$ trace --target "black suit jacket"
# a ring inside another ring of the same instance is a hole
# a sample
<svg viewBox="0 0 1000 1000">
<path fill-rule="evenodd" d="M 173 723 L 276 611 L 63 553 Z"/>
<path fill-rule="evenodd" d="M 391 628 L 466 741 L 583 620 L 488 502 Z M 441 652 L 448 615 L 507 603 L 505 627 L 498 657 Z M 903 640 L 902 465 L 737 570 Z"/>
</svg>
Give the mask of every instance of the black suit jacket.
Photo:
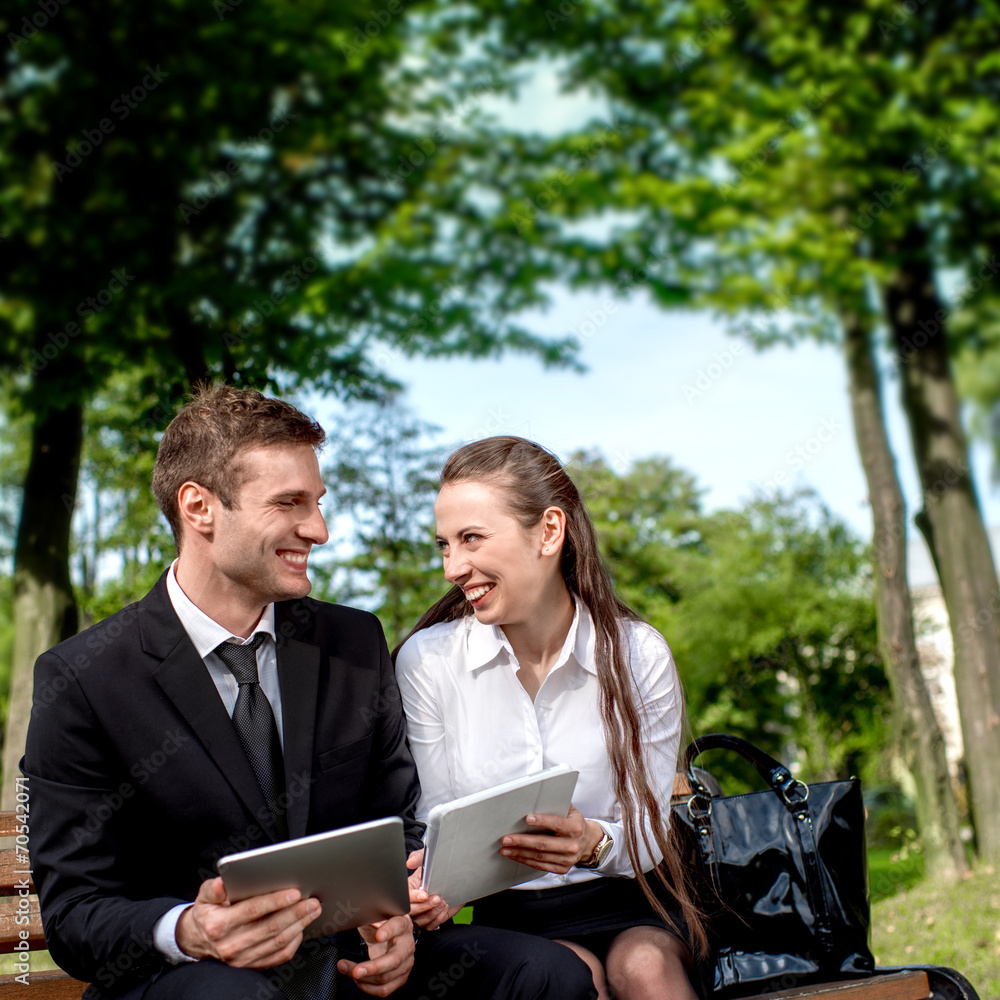
<svg viewBox="0 0 1000 1000">
<path fill-rule="evenodd" d="M 164 574 L 146 598 L 41 655 L 35 666 L 33 707 L 22 766 L 29 792 L 29 844 L 47 943 L 56 962 L 74 977 L 97 984 L 111 998 L 154 974 L 166 964 L 152 945 L 152 930 L 158 918 L 179 902 L 193 901 L 202 880 L 214 876 L 218 857 L 276 840 L 269 812 L 218 691 L 169 602 Z M 295 837 L 389 815 L 403 816 L 408 849 L 419 848 L 422 827 L 413 816 L 419 791 L 414 763 L 406 742 L 402 708 L 381 626 L 371 614 L 306 598 L 276 604 L 277 663 L 282 700 L 285 772 L 290 836 Z"/>
</svg>

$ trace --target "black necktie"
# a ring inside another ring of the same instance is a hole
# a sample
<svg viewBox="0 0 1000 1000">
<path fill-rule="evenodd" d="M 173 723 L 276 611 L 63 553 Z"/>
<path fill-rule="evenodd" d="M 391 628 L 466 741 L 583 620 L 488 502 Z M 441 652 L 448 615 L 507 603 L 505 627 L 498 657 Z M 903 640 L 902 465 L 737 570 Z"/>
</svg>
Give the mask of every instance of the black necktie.
<svg viewBox="0 0 1000 1000">
<path fill-rule="evenodd" d="M 265 638 L 265 633 L 257 633 L 248 644 L 224 642 L 215 650 L 239 683 L 239 692 L 232 716 L 233 724 L 272 814 L 280 839 L 289 838 L 285 811 L 278 800 L 285 790 L 282 753 L 275 718 L 268 699 L 260 687 L 256 656 L 256 651 Z M 280 974 L 275 977 L 289 1000 L 327 1000 L 335 995 L 338 974 L 335 966 L 339 956 L 336 946 L 316 938 L 304 943 L 293 959 L 274 971 Z"/>
<path fill-rule="evenodd" d="M 283 758 L 277 727 L 270 703 L 260 686 L 255 652 L 265 638 L 265 633 L 257 633 L 249 643 L 240 645 L 224 641 L 215 650 L 239 683 L 239 691 L 232 717 L 233 724 L 269 808 L 280 840 L 288 839 L 288 828 L 284 809 L 279 801 L 285 790 Z"/>
<path fill-rule="evenodd" d="M 320 938 L 305 941 L 291 961 L 272 970 L 275 980 L 289 1000 L 330 1000 L 337 995 L 340 975 L 335 967 L 340 953 L 333 943 Z"/>
</svg>

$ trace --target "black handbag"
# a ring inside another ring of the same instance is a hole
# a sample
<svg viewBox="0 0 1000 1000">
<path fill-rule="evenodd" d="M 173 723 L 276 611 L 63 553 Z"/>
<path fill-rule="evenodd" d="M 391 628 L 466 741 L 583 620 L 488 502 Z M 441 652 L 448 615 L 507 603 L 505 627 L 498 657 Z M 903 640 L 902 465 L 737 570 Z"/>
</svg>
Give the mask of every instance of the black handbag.
<svg viewBox="0 0 1000 1000">
<path fill-rule="evenodd" d="M 714 733 L 692 741 L 682 763 L 692 790 L 690 797 L 673 805 L 671 820 L 694 873 L 698 899 L 707 917 L 712 954 L 699 968 L 703 997 L 730 998 L 873 973 L 874 962 L 870 947 L 870 914 L 863 806 L 859 779 L 808 784 L 795 779 L 786 767 L 742 738 Z M 710 790 L 713 780 L 692 765 L 703 751 L 717 748 L 733 749 L 753 764 L 769 786 L 768 790 L 727 797 Z"/>
</svg>

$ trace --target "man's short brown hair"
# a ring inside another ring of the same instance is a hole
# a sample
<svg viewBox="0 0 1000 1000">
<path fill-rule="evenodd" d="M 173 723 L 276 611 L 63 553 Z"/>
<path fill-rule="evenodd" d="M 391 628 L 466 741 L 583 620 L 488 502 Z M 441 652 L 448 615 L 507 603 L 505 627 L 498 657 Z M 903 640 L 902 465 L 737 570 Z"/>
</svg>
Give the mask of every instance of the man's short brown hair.
<svg viewBox="0 0 1000 1000">
<path fill-rule="evenodd" d="M 327 437 L 321 426 L 287 402 L 267 397 L 257 390 L 222 384 L 202 384 L 195 387 L 191 399 L 174 418 L 165 431 L 158 449 L 152 479 L 152 489 L 159 505 L 170 524 L 179 551 L 182 539 L 181 522 L 177 496 L 182 483 L 193 481 L 215 494 L 226 509 L 238 508 L 237 497 L 248 476 L 241 455 L 252 448 L 304 443 L 318 450 Z"/>
</svg>

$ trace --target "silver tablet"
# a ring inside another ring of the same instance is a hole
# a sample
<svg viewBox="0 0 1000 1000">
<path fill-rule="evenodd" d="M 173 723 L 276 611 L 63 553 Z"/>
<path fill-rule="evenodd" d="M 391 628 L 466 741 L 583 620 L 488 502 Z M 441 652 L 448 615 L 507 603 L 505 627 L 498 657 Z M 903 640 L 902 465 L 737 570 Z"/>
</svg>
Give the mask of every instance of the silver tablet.
<svg viewBox="0 0 1000 1000">
<path fill-rule="evenodd" d="M 234 902 L 280 889 L 299 888 L 303 897 L 312 896 L 322 903 L 322 912 L 304 931 L 305 938 L 332 934 L 410 911 L 405 862 L 406 854 L 402 819 L 390 817 L 229 855 L 219 859 L 218 868 L 230 900 Z"/>
<path fill-rule="evenodd" d="M 423 886 L 430 894 L 438 894 L 451 905 L 459 905 L 539 877 L 545 873 L 500 854 L 502 835 L 510 833 L 543 832 L 529 827 L 524 818 L 531 813 L 567 816 L 579 772 L 558 764 L 538 772 L 523 776 L 434 807 L 428 816 Z"/>
</svg>

